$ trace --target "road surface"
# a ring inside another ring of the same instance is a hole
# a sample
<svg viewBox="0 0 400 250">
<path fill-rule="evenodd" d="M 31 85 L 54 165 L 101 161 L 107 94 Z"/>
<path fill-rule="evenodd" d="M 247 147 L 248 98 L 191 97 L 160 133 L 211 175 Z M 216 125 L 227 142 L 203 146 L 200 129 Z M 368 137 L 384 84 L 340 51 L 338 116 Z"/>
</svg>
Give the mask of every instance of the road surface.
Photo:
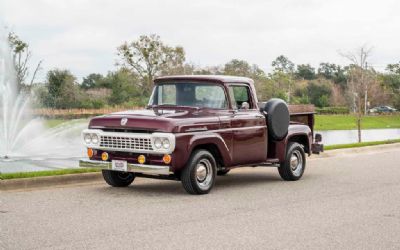
<svg viewBox="0 0 400 250">
<path fill-rule="evenodd" d="M 304 177 L 298 182 L 282 182 L 275 168 L 248 168 L 235 170 L 223 177 L 218 177 L 216 185 L 210 194 L 202 196 L 187 195 L 179 182 L 158 180 L 138 179 L 129 188 L 111 188 L 101 182 L 83 186 L 72 186 L 24 191 L 10 191 L 0 193 L 0 249 L 224 249 L 400 249 L 400 145 L 365 151 L 357 153 L 340 154 L 333 157 L 310 159 Z"/>
</svg>

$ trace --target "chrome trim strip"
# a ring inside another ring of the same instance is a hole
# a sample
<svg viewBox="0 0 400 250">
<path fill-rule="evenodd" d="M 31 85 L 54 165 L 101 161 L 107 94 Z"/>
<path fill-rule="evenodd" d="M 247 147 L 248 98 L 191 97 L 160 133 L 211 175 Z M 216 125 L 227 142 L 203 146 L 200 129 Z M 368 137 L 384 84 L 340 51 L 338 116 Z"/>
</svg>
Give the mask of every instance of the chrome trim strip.
<svg viewBox="0 0 400 250">
<path fill-rule="evenodd" d="M 169 175 L 174 173 L 170 171 L 170 166 L 151 165 L 139 164 L 133 164 L 129 163 L 128 162 L 127 167 L 128 172 L 137 173 L 147 174 L 152 175 Z M 79 162 L 79 166 L 85 168 L 92 168 L 103 169 L 112 170 L 112 163 L 110 162 L 102 161 L 98 161 L 86 159 L 81 159 Z"/>
</svg>

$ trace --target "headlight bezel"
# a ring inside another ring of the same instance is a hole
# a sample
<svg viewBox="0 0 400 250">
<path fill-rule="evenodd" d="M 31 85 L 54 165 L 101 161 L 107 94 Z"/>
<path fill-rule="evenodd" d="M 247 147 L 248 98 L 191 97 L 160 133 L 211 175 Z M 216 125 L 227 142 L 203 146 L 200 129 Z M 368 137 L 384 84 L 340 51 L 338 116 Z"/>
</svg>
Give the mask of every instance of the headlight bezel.
<svg viewBox="0 0 400 250">
<path fill-rule="evenodd" d="M 82 132 L 82 137 L 85 145 L 88 146 L 98 146 L 100 143 L 100 136 L 97 132 L 93 131 L 90 131 L 86 130 Z"/>
<path fill-rule="evenodd" d="M 153 148 L 155 152 L 164 153 L 168 154 L 173 152 L 175 148 L 175 135 L 171 133 L 153 133 L 151 139 Z M 160 144 L 158 143 L 161 142 Z"/>
</svg>

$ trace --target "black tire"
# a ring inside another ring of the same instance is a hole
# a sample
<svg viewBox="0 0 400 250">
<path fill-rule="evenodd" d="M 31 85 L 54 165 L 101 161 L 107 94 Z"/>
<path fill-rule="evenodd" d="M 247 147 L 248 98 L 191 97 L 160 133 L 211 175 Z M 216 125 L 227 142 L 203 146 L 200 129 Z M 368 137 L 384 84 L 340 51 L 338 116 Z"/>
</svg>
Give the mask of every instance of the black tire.
<svg viewBox="0 0 400 250">
<path fill-rule="evenodd" d="M 280 175 L 283 180 L 288 181 L 294 181 L 299 180 L 302 176 L 305 170 L 306 164 L 306 160 L 305 153 L 303 148 L 299 143 L 293 142 L 288 144 L 287 149 L 285 160 L 283 163 L 281 163 L 279 168 L 278 169 Z M 299 161 L 296 163 L 295 157 Z"/>
<path fill-rule="evenodd" d="M 128 186 L 134 181 L 135 177 L 136 176 L 132 173 L 123 172 L 117 171 L 106 170 L 102 170 L 102 173 L 103 177 L 107 184 L 114 187 L 124 187 Z"/>
<path fill-rule="evenodd" d="M 266 103 L 260 107 L 261 111 L 266 112 L 267 116 L 268 134 L 275 140 L 281 140 L 287 136 L 290 120 L 290 116 L 288 107 L 286 103 L 281 99 L 273 98 Z"/>
<path fill-rule="evenodd" d="M 224 170 L 218 170 L 217 173 L 218 176 L 223 176 L 230 172 L 230 169 L 226 169 Z"/>
<path fill-rule="evenodd" d="M 181 181 L 184 188 L 189 194 L 208 194 L 214 185 L 217 170 L 216 166 L 216 162 L 213 156 L 209 151 L 205 150 L 195 150 L 192 154 L 187 164 L 183 170 L 181 174 Z"/>
</svg>

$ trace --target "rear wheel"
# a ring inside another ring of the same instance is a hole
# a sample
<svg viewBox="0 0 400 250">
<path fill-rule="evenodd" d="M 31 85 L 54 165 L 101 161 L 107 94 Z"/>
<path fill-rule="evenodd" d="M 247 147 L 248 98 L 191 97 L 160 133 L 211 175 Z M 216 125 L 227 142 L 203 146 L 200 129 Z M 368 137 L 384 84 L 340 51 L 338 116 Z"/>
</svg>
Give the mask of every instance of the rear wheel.
<svg viewBox="0 0 400 250">
<path fill-rule="evenodd" d="M 124 187 L 128 186 L 134 181 L 135 177 L 136 176 L 132 173 L 116 171 L 106 170 L 102 170 L 102 173 L 103 177 L 107 184 L 114 187 Z"/>
<path fill-rule="evenodd" d="M 186 166 L 183 170 L 181 174 L 181 178 L 182 184 L 185 190 L 190 194 L 204 194 L 209 193 L 213 186 L 214 186 L 216 173 L 216 162 L 213 156 L 209 151 L 205 150 L 198 150 L 193 152 Z"/>
<path fill-rule="evenodd" d="M 278 169 L 280 175 L 283 180 L 290 181 L 295 181 L 301 178 L 305 170 L 306 165 L 306 161 L 305 154 L 303 147 L 298 143 L 294 142 L 288 144 L 285 160 L 280 166 Z"/>
</svg>

